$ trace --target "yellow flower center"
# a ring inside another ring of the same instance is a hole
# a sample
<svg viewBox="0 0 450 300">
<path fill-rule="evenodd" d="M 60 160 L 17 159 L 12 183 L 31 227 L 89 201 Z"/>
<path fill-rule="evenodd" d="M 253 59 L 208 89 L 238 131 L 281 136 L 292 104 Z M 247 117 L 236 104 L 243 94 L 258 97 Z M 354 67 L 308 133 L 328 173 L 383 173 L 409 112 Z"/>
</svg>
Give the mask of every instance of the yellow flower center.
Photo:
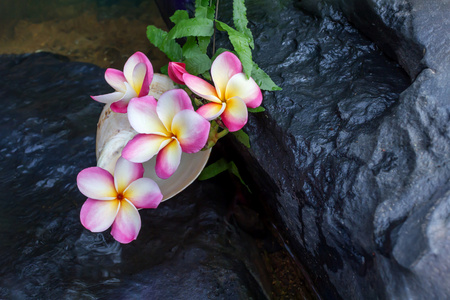
<svg viewBox="0 0 450 300">
<path fill-rule="evenodd" d="M 138 85 L 140 86 L 133 86 L 133 88 L 135 91 L 137 95 L 139 95 L 142 88 L 142 85 Z"/>
</svg>

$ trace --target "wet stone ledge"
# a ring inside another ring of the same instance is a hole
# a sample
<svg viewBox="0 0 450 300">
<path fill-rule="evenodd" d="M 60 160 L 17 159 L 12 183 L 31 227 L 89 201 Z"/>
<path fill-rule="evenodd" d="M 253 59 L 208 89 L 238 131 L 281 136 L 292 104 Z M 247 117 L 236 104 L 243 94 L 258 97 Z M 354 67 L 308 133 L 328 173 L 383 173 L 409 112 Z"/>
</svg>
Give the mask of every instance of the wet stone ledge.
<svg viewBox="0 0 450 300">
<path fill-rule="evenodd" d="M 255 40 L 254 60 L 284 89 L 279 92 L 265 92 L 263 102 L 266 112 L 252 115 L 245 130 L 249 133 L 252 147 L 249 151 L 242 147 L 235 154 L 248 180 L 253 180 L 252 189 L 258 191 L 268 210 L 276 214 L 279 226 L 299 259 L 309 272 L 320 294 L 326 299 L 446 299 L 450 293 L 450 281 L 447 275 L 450 269 L 450 239 L 449 228 L 450 202 L 449 167 L 450 143 L 448 131 L 450 66 L 449 3 L 443 0 L 423 1 L 330 0 L 326 1 L 249 1 L 247 13 Z M 221 1 L 220 18 L 231 23 L 231 1 Z M 219 36 L 219 46 L 228 46 L 223 38 Z"/>
</svg>

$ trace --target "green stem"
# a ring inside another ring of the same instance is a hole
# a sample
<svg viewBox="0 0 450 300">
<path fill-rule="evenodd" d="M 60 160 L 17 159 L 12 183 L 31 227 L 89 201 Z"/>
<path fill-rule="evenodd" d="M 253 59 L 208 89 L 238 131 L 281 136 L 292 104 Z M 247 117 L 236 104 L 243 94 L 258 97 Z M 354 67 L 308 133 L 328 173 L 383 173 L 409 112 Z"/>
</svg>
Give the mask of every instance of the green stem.
<svg viewBox="0 0 450 300">
<path fill-rule="evenodd" d="M 217 0 L 216 3 L 216 9 L 215 14 L 214 27 L 213 42 L 212 55 L 216 54 L 215 53 L 215 45 L 216 29 L 215 20 L 217 19 L 218 15 L 219 0 Z"/>
<path fill-rule="evenodd" d="M 218 140 L 228 134 L 229 130 L 225 128 L 219 132 L 220 127 L 218 123 L 216 121 L 212 121 L 211 123 L 211 127 L 207 143 L 204 149 L 209 149 L 213 147 L 217 142 Z"/>
<path fill-rule="evenodd" d="M 217 133 L 216 138 L 217 136 L 217 140 L 223 137 L 230 132 L 229 131 L 228 129 L 227 129 L 222 130 L 221 132 Z"/>
</svg>

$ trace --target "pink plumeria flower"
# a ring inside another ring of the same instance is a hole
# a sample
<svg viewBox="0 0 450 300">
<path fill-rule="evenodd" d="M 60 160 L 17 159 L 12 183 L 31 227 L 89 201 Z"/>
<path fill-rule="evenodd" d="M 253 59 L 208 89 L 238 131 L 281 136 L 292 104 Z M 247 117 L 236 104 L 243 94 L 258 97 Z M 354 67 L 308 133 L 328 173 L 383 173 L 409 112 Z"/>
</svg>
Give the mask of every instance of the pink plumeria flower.
<svg viewBox="0 0 450 300">
<path fill-rule="evenodd" d="M 90 96 L 96 101 L 104 103 L 111 104 L 111 110 L 118 113 L 126 113 L 128 104 L 131 99 L 148 95 L 151 82 L 153 78 L 153 68 L 149 59 L 142 52 L 136 52 L 125 63 L 123 72 L 112 68 L 108 68 L 105 73 L 105 79 L 109 85 L 115 89 L 115 92 L 103 95 L 95 96 Z"/>
<path fill-rule="evenodd" d="M 183 78 L 183 74 L 187 73 L 185 63 L 171 62 L 169 62 L 168 67 L 168 74 L 169 76 L 172 80 L 173 81 L 178 84 L 185 85 Z"/>
<path fill-rule="evenodd" d="M 128 111 L 128 118 L 131 125 L 138 133 L 124 148 L 121 155 L 132 162 L 144 162 L 156 155 L 156 163 L 155 170 L 157 176 L 163 179 L 167 179 L 175 172 L 179 165 L 182 152 L 189 153 L 194 153 L 200 151 L 205 145 L 208 138 L 210 127 L 210 123 L 204 118 L 194 111 L 190 98 L 184 90 L 178 89 L 168 91 L 161 95 L 157 102 L 152 96 L 132 99 L 129 104 Z"/>
<path fill-rule="evenodd" d="M 97 167 L 93 167 L 82 170 L 77 177 L 77 184 L 80 191 L 88 198 L 81 208 L 80 219 L 83 226 L 93 232 L 101 232 L 107 229 L 112 225 L 111 233 L 114 238 L 121 243 L 128 243 L 136 239 L 141 227 L 141 220 L 137 209 L 146 208 L 157 208 L 163 197 L 157 184 L 149 178 L 143 178 L 144 170 L 143 165 L 128 161 L 121 156 L 117 162 L 115 167 L 114 176 L 104 169 Z"/>
<path fill-rule="evenodd" d="M 229 52 L 224 52 L 218 56 L 214 61 L 211 68 L 211 76 L 215 86 L 210 84 L 204 80 L 188 73 L 183 74 L 183 80 L 190 90 L 199 96 L 211 102 L 200 107 L 197 112 L 208 120 L 213 120 L 220 116 L 224 124 L 231 132 L 239 130 L 246 124 L 248 116 L 247 107 L 252 108 L 258 107 L 262 101 L 262 94 L 260 88 L 252 78 L 247 79 L 246 75 L 242 72 L 242 65 L 237 56 Z"/>
</svg>

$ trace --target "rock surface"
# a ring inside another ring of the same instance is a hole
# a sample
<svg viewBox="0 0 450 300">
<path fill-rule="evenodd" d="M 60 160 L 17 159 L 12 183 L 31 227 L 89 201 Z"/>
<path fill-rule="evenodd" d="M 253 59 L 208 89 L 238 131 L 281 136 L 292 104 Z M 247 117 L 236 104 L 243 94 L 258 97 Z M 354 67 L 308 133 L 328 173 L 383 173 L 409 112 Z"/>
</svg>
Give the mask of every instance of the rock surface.
<svg viewBox="0 0 450 300">
<path fill-rule="evenodd" d="M 271 289 L 263 263 L 255 244 L 243 231 L 228 221 L 229 205 L 234 196 L 230 179 L 195 183 L 178 196 L 162 204 L 155 210 L 140 211 L 143 226 L 137 240 L 127 245 L 121 245 L 113 240 L 109 233 L 92 233 L 83 228 L 79 220 L 79 212 L 85 198 L 76 188 L 76 176 L 80 170 L 95 165 L 95 139 L 96 125 L 102 105 L 91 100 L 88 95 L 107 93 L 111 88 L 103 81 L 104 70 L 93 65 L 68 61 L 64 58 L 44 53 L 30 55 L 0 56 L 0 97 L 3 109 L 0 127 L 0 166 L 3 171 L 0 177 L 0 188 L 2 192 L 0 215 L 0 299 L 95 299 L 99 298 L 132 299 L 264 299 L 269 297 Z"/>
<path fill-rule="evenodd" d="M 279 92 L 265 92 L 263 104 L 267 112 L 252 115 L 246 129 L 250 136 L 252 148 L 248 151 L 241 147 L 240 156 L 243 173 L 254 180 L 254 190 L 258 190 L 285 230 L 284 235 L 312 276 L 320 294 L 326 299 L 340 298 L 345 299 L 448 299 L 450 292 L 450 196 L 449 139 L 450 69 L 449 2 L 444 0 L 421 1 L 417 0 L 256 1 L 248 0 L 247 13 L 255 39 L 254 60 L 284 89 Z M 219 19 L 231 22 L 231 3 L 222 1 Z M 220 46 L 227 46 L 223 38 L 219 38 Z M 395 58 L 403 69 L 390 59 Z"/>
</svg>

